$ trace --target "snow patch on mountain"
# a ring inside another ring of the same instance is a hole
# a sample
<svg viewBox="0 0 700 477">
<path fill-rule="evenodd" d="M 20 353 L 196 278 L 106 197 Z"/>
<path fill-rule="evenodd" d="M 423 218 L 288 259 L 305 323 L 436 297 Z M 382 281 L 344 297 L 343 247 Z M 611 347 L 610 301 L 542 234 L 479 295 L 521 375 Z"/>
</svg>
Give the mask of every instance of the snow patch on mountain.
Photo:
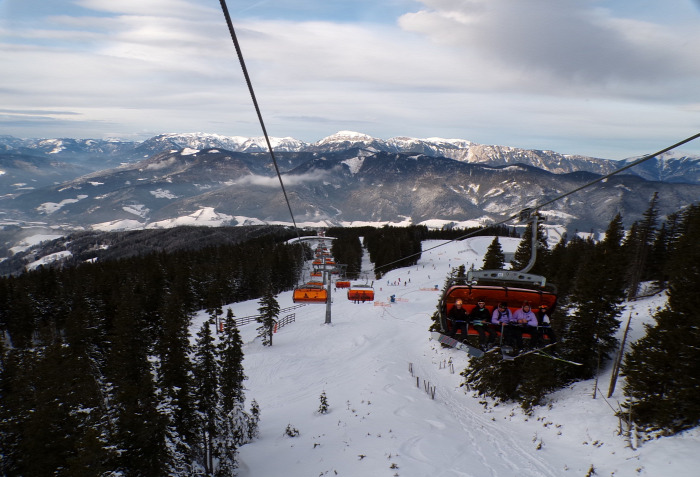
<svg viewBox="0 0 700 477">
<path fill-rule="evenodd" d="M 124 211 L 138 216 L 144 218 L 147 216 L 150 211 L 145 205 L 141 204 L 132 205 L 121 207 Z"/>
<path fill-rule="evenodd" d="M 137 220 L 131 219 L 126 219 L 122 220 L 118 220 L 100 223 L 92 225 L 91 229 L 99 231 L 108 232 L 114 231 L 135 230 L 139 230 L 145 228 L 145 224 Z"/>
<path fill-rule="evenodd" d="M 79 201 L 88 197 L 88 195 L 79 195 L 74 199 L 65 199 L 58 203 L 52 202 L 46 202 L 39 205 L 36 210 L 47 215 L 50 215 L 61 209 L 63 207 L 68 204 L 75 203 Z"/>
<path fill-rule="evenodd" d="M 350 171 L 353 175 L 357 173 L 361 168 L 364 162 L 365 157 L 354 157 L 356 158 L 351 158 L 341 162 L 349 167 Z"/>
<path fill-rule="evenodd" d="M 150 194 L 157 198 L 172 199 L 177 199 L 178 195 L 172 194 L 169 190 L 160 188 L 153 191 L 150 191 Z"/>
<path fill-rule="evenodd" d="M 171 219 L 159 221 L 149 224 L 147 228 L 170 228 L 178 226 L 218 226 L 232 224 L 233 216 L 216 212 L 214 207 L 205 207 L 191 214 Z"/>
<path fill-rule="evenodd" d="M 72 253 L 64 250 L 65 251 L 61 251 L 47 255 L 37 260 L 26 265 L 26 270 L 29 271 L 37 269 L 38 267 L 54 263 L 70 257 L 72 256 Z"/>
<path fill-rule="evenodd" d="M 60 234 L 35 234 L 24 238 L 14 247 L 10 248 L 10 253 L 15 254 L 24 251 L 30 248 L 43 242 L 54 240 L 64 236 Z"/>
</svg>

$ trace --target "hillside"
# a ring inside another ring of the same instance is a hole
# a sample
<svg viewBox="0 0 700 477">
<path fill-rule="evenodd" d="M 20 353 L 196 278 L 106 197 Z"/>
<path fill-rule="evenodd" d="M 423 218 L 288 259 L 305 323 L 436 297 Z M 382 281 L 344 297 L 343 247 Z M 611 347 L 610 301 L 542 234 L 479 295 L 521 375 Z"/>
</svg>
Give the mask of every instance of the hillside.
<svg viewBox="0 0 700 477">
<path fill-rule="evenodd" d="M 264 476 L 492 476 L 547 477 L 595 475 L 620 477 L 669 475 L 687 477 L 696 475 L 700 432 L 696 430 L 644 443 L 632 442 L 634 449 L 618 432 L 617 404 L 624 400 L 621 380 L 611 398 L 606 400 L 611 370 L 602 370 L 599 383 L 602 393 L 592 400 L 593 381 L 579 382 L 548 397 L 548 402 L 528 416 L 515 404 L 494 404 L 461 387 L 460 373 L 470 359 L 463 352 L 444 348 L 429 339 L 430 316 L 435 310 L 441 286 L 451 268 L 462 264 L 479 266 L 491 237 L 477 237 L 425 252 L 416 266 L 390 272 L 375 284 L 376 303 L 353 304 L 341 289 L 333 293 L 332 324 L 324 325 L 325 305 L 305 305 L 294 311 L 296 320 L 277 331 L 271 348 L 261 346 L 253 324 L 243 326 L 247 398 L 256 400 L 261 406 L 260 438 L 240 449 L 240 473 L 243 477 Z M 622 318 L 632 315 L 632 339 L 640 337 L 653 312 L 666 301 L 661 295 L 628 304 Z M 257 314 L 257 300 L 229 305 L 238 317 Z M 320 396 L 325 391 L 331 411 L 324 415 L 318 413 Z M 290 291 L 277 296 L 282 309 L 293 305 Z M 505 252 L 515 251 L 518 239 L 500 239 Z M 193 336 L 207 316 L 200 312 L 191 327 Z M 299 430 L 298 438 L 284 435 L 288 425 Z M 423 243 L 424 250 L 444 242 L 429 241 Z M 425 389 L 426 385 L 435 390 L 434 400 Z"/>
</svg>

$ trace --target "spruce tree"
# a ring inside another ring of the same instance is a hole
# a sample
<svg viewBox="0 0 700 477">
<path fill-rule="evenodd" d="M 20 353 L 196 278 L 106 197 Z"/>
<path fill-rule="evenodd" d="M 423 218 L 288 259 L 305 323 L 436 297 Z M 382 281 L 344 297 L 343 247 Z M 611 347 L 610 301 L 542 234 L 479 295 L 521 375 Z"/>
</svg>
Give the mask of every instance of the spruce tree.
<svg viewBox="0 0 700 477">
<path fill-rule="evenodd" d="M 197 460 L 204 469 L 206 473 L 211 474 L 215 471 L 214 466 L 215 446 L 217 435 L 216 409 L 219 402 L 219 379 L 215 345 L 211 329 L 215 324 L 210 320 L 204 322 L 198 334 L 194 350 L 194 373 L 195 379 L 193 392 L 197 414 L 199 442 Z"/>
<path fill-rule="evenodd" d="M 272 339 L 276 322 L 280 312 L 280 307 L 274 295 L 269 288 L 259 302 L 260 307 L 258 309 L 261 316 L 257 318 L 257 322 L 262 324 L 257 328 L 258 336 L 262 338 L 262 342 L 263 346 L 272 346 Z"/>
<path fill-rule="evenodd" d="M 503 269 L 505 262 L 505 256 L 502 250 L 499 240 L 497 235 L 490 244 L 484 257 L 483 270 Z"/>
<path fill-rule="evenodd" d="M 163 314 L 165 318 L 161 327 L 161 335 L 155 345 L 156 351 L 160 357 L 157 378 L 157 382 L 162 394 L 160 409 L 168 421 L 167 446 L 169 454 L 169 475 L 186 475 L 189 462 L 194 452 L 191 444 L 197 440 L 196 418 L 192 393 L 192 368 L 189 356 L 191 349 L 189 338 L 189 327 L 191 320 L 191 314 L 185 311 L 184 305 L 177 296 L 170 295 L 165 301 Z"/>
<path fill-rule="evenodd" d="M 248 417 L 243 408 L 245 398 L 243 382 L 246 378 L 243 366 L 242 340 L 235 322 L 233 311 L 229 307 L 224 324 L 224 333 L 218 346 L 220 385 L 220 400 L 218 408 L 219 440 L 217 451 L 222 470 L 236 468 L 235 459 L 237 448 L 248 441 Z"/>
<path fill-rule="evenodd" d="M 684 214 L 683 226 L 684 232 L 675 245 L 674 251 L 670 261 L 668 287 L 668 302 L 666 307 L 655 315 L 655 325 L 646 325 L 646 335 L 633 345 L 623 364 L 622 371 L 626 378 L 624 390 L 628 398 L 625 404 L 634 420 L 646 429 L 659 431 L 663 433 L 674 433 L 697 426 L 700 422 L 700 402 L 697 397 L 697 390 L 700 385 L 700 368 L 697 364 L 700 360 L 700 316 L 696 298 L 700 285 L 700 249 L 697 245 L 700 241 L 700 205 L 693 205 Z"/>
<path fill-rule="evenodd" d="M 571 360 L 583 363 L 583 366 L 568 369 L 572 378 L 585 379 L 594 376 L 601 363 L 610 357 L 617 345 L 615 334 L 621 322 L 617 319 L 621 312 L 625 289 L 624 272 L 626 264 L 620 241 L 623 233 L 621 217 L 619 213 L 609 224 L 604 240 L 590 249 L 586 255 L 579 257 L 581 264 L 577 271 L 570 300 L 574 311 L 570 315 L 563 317 L 564 331 L 562 350 Z"/>
<path fill-rule="evenodd" d="M 643 219 L 635 224 L 637 226 L 632 228 L 626 242 L 628 252 L 630 259 L 630 263 L 627 274 L 628 284 L 627 299 L 632 300 L 636 298 L 638 294 L 640 284 L 644 277 L 647 265 L 648 258 L 655 236 L 658 217 L 658 207 L 657 205 L 658 193 L 655 192 L 650 201 L 649 206 L 643 215 Z"/>
<path fill-rule="evenodd" d="M 248 430 L 248 440 L 250 441 L 259 436 L 259 431 L 260 409 L 257 400 L 253 399 L 250 406 L 248 425 L 247 432 Z"/>
</svg>

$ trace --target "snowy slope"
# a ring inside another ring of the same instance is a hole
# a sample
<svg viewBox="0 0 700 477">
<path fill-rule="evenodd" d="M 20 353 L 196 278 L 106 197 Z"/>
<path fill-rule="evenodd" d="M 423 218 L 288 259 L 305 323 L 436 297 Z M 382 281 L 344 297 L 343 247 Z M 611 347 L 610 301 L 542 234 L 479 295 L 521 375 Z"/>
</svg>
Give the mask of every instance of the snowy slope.
<svg viewBox="0 0 700 477">
<path fill-rule="evenodd" d="M 373 476 L 421 476 L 528 477 L 585 476 L 593 466 L 597 476 L 659 476 L 688 477 L 698 475 L 700 434 L 697 429 L 679 436 L 654 440 L 633 451 L 617 433 L 618 421 L 613 412 L 623 400 L 621 381 L 612 399 L 591 398 L 593 381 L 580 382 L 551 396 L 549 405 L 538 408 L 528 417 L 514 404 L 496 406 L 462 387 L 460 374 L 470 359 L 463 352 L 444 348 L 429 339 L 430 315 L 435 311 L 439 292 L 430 289 L 442 287 L 449 269 L 463 263 L 481 265 L 481 258 L 493 237 L 477 237 L 426 251 L 417 266 L 393 271 L 375 283 L 376 303 L 355 304 L 347 299 L 342 289 L 333 293 L 332 324 L 325 324 L 325 305 L 307 305 L 296 310 L 296 320 L 275 333 L 272 348 L 262 347 L 253 323 L 240 327 L 244 341 L 247 399 L 256 399 L 261 406 L 260 438 L 240 449 L 241 477 Z M 633 337 L 640 337 L 651 312 L 664 303 L 663 296 L 638 301 L 623 314 L 633 313 Z M 257 314 L 257 300 L 230 305 L 237 317 Z M 321 392 L 326 392 L 331 412 L 322 415 L 318 412 Z M 277 296 L 282 309 L 293 305 L 290 291 Z M 515 251 L 518 239 L 500 239 L 504 251 Z M 599 387 L 606 395 L 610 374 L 607 368 L 601 376 Z M 207 315 L 199 313 L 191 329 L 196 332 Z M 289 424 L 301 433 L 293 438 L 284 435 Z M 444 241 L 429 241 L 423 244 L 424 251 Z M 435 391 L 434 400 L 425 389 L 426 381 Z M 389 295 L 396 295 L 397 301 L 390 304 Z"/>
</svg>

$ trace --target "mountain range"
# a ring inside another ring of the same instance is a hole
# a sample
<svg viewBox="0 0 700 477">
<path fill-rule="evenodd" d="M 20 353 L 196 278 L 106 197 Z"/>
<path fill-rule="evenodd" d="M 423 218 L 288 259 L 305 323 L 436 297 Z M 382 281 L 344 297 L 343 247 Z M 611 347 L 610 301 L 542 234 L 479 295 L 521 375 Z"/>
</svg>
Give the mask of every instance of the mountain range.
<svg viewBox="0 0 700 477">
<path fill-rule="evenodd" d="M 638 158 L 620 161 L 501 146 L 484 146 L 460 139 L 418 139 L 401 137 L 384 140 L 353 132 L 343 131 L 311 144 L 291 138 L 273 138 L 271 142 L 289 201 L 288 207 L 264 139 L 203 134 L 162 134 L 142 142 L 82 139 L 22 139 L 0 135 L 0 219 L 5 228 L 32 224 L 63 229 L 89 229 L 106 230 L 169 227 L 177 225 L 216 225 L 291 224 L 290 207 L 297 224 L 306 226 L 425 223 L 431 226 L 468 226 L 498 222 L 522 209 L 549 201 L 611 172 Z M 542 210 L 550 225 L 571 231 L 603 230 L 618 211 L 628 225 L 640 218 L 654 192 L 658 192 L 661 215 L 673 212 L 700 199 L 700 157 L 669 154 L 655 158 L 548 206 Z"/>
</svg>

